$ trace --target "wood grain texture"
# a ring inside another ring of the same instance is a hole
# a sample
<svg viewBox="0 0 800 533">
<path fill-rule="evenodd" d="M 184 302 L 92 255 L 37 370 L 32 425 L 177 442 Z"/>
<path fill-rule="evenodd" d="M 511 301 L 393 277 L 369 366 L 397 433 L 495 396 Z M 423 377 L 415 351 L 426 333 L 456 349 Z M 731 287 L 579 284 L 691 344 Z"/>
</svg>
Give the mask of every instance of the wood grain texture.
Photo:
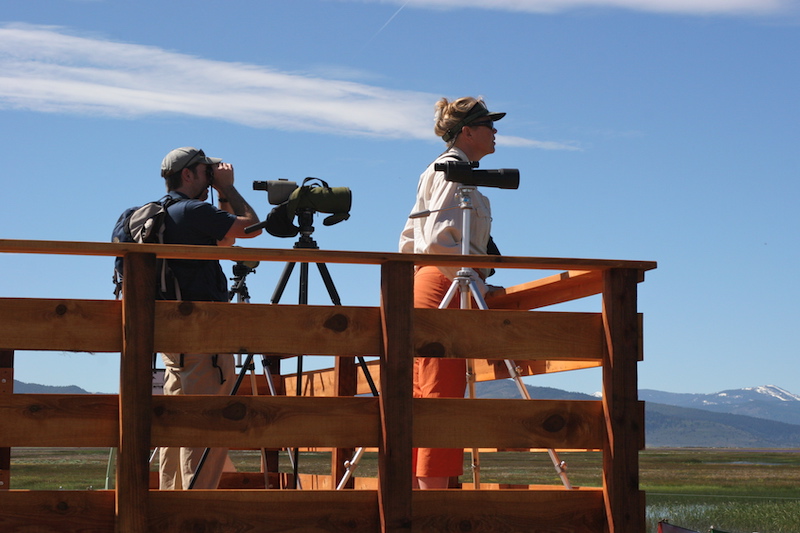
<svg viewBox="0 0 800 533">
<path fill-rule="evenodd" d="M 124 256 L 125 276 L 123 280 L 122 321 L 122 348 L 120 360 L 119 415 L 119 434 L 116 470 L 117 479 L 116 502 L 117 523 L 120 530 L 129 533 L 146 533 L 148 516 L 149 464 L 142 459 L 150 453 L 152 382 L 151 360 L 154 349 L 155 296 L 156 278 L 156 258 L 153 254 L 129 253 Z"/>
</svg>

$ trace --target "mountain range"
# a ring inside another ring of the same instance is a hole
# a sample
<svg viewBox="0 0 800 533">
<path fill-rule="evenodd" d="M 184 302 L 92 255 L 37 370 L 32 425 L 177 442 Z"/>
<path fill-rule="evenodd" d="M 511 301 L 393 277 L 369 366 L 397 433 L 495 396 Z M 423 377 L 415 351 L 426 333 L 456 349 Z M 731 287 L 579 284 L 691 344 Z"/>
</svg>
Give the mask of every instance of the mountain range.
<svg viewBox="0 0 800 533">
<path fill-rule="evenodd" d="M 639 397 L 644 401 L 689 408 L 699 409 L 713 412 L 740 415 L 800 425 L 800 396 L 789 392 L 773 385 L 759 387 L 731 390 L 710 394 L 677 394 L 645 389 L 639 391 Z"/>
<path fill-rule="evenodd" d="M 639 391 L 639 398 L 645 402 L 646 447 L 800 448 L 800 396 L 772 385 L 758 387 L 730 390 L 709 394 L 674 393 L 645 389 Z M 476 394 L 479 398 L 519 398 L 520 394 L 515 383 L 511 379 L 477 383 Z M 551 388 L 525 385 L 532 399 L 596 400 L 597 396 Z M 14 380 L 14 393 L 89 394 L 77 386 L 58 387 L 25 383 Z"/>
<path fill-rule="evenodd" d="M 645 401 L 645 438 L 647 447 L 718 447 L 741 448 L 800 448 L 800 396 L 775 386 L 768 386 L 731 390 L 708 394 L 682 394 L 644 389 L 639 391 L 639 399 Z M 515 382 L 508 380 L 498 381 L 479 383 L 476 388 L 476 396 L 486 398 L 520 398 Z M 550 388 L 525 385 L 533 399 L 597 400 L 596 396 Z"/>
</svg>

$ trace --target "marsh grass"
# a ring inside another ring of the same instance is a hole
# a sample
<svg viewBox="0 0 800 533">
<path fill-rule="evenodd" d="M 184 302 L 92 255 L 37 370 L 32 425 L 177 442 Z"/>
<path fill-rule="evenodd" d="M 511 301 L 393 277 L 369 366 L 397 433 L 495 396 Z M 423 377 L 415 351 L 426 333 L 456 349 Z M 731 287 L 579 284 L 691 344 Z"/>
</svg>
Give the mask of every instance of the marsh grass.
<svg viewBox="0 0 800 533">
<path fill-rule="evenodd" d="M 668 519 L 670 523 L 705 533 L 712 526 L 731 533 L 800 533 L 800 450 L 652 449 L 640 453 L 640 485 L 647 497 L 647 533 L 655 533 L 658 520 Z M 14 448 L 11 455 L 11 488 L 36 490 L 104 488 L 109 454 L 109 449 L 68 449 Z M 487 483 L 561 485 L 547 452 L 480 453 L 481 481 Z M 598 452 L 561 453 L 559 458 L 567 462 L 570 481 L 575 486 L 600 487 L 602 483 L 602 454 Z M 326 475 L 330 470 L 330 453 L 306 452 L 300 455 L 300 472 Z M 231 456 L 239 471 L 259 471 L 261 455 L 254 451 L 232 451 Z M 377 476 L 377 458 L 375 453 L 366 453 L 357 470 L 356 476 L 373 477 Z M 286 454 L 281 453 L 280 469 L 286 473 L 292 470 Z M 464 482 L 471 481 L 469 466 L 470 454 L 466 452 Z"/>
<path fill-rule="evenodd" d="M 649 450 L 641 453 L 640 468 L 641 487 L 647 492 L 648 532 L 655 532 L 659 520 L 668 519 L 671 523 L 701 532 L 707 532 L 712 526 L 733 533 L 800 533 L 800 450 L 682 450 Z"/>
<path fill-rule="evenodd" d="M 648 532 L 655 532 L 659 520 L 666 519 L 673 524 L 703 533 L 708 531 L 712 526 L 730 533 L 797 533 L 800 529 L 800 501 L 773 499 L 769 498 L 725 497 L 702 495 L 670 496 L 664 497 L 648 495 L 647 516 Z"/>
<path fill-rule="evenodd" d="M 109 448 L 13 448 L 11 454 L 10 489 L 49 490 L 60 489 L 69 490 L 104 489 L 109 455 Z"/>
</svg>

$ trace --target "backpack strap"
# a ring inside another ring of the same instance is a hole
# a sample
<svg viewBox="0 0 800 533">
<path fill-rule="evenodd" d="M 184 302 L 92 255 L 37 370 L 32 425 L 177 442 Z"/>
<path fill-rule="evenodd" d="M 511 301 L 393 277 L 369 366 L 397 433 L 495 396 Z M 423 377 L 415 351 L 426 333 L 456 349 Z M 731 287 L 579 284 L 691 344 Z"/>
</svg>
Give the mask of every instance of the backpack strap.
<svg viewBox="0 0 800 533">
<path fill-rule="evenodd" d="M 173 191 L 169 191 L 165 196 L 157 201 L 166 208 L 180 201 L 188 199 L 179 193 Z"/>
<path fill-rule="evenodd" d="M 167 259 L 158 259 L 159 281 L 160 295 L 168 295 L 168 285 L 171 285 L 174 292 L 175 300 L 181 300 L 181 293 L 179 284 L 177 278 L 173 275 L 168 263 Z M 188 199 L 179 193 L 170 190 L 167 194 L 158 201 L 166 211 L 171 206 L 180 201 Z"/>
</svg>

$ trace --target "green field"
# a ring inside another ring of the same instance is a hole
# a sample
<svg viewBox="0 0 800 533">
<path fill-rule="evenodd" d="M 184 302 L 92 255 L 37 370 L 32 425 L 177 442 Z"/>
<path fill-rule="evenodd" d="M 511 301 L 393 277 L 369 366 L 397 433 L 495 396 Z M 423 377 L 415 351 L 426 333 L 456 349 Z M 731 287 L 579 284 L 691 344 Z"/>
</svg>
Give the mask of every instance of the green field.
<svg viewBox="0 0 800 533">
<path fill-rule="evenodd" d="M 658 520 L 667 519 L 673 524 L 705 533 L 712 527 L 732 533 L 800 533 L 800 450 L 666 449 L 652 449 L 640 453 L 641 488 L 647 492 L 648 533 L 655 533 Z M 105 488 L 109 449 L 50 449 L 16 448 L 12 450 L 11 489 L 100 489 Z M 561 484 L 546 453 L 503 452 L 480 454 L 481 481 L 487 483 L 532 484 Z M 599 487 L 601 483 L 601 454 L 593 453 L 562 453 L 559 457 L 567 462 L 570 481 L 573 485 Z M 302 453 L 299 462 L 301 472 L 323 474 L 329 471 L 329 453 Z M 231 454 L 238 470 L 257 471 L 260 463 L 258 452 L 236 451 Z M 366 454 L 357 471 L 359 476 L 375 476 L 377 469 L 375 454 Z M 281 471 L 291 471 L 288 458 L 281 455 Z M 465 474 L 461 481 L 471 481 L 471 476 Z"/>
</svg>

